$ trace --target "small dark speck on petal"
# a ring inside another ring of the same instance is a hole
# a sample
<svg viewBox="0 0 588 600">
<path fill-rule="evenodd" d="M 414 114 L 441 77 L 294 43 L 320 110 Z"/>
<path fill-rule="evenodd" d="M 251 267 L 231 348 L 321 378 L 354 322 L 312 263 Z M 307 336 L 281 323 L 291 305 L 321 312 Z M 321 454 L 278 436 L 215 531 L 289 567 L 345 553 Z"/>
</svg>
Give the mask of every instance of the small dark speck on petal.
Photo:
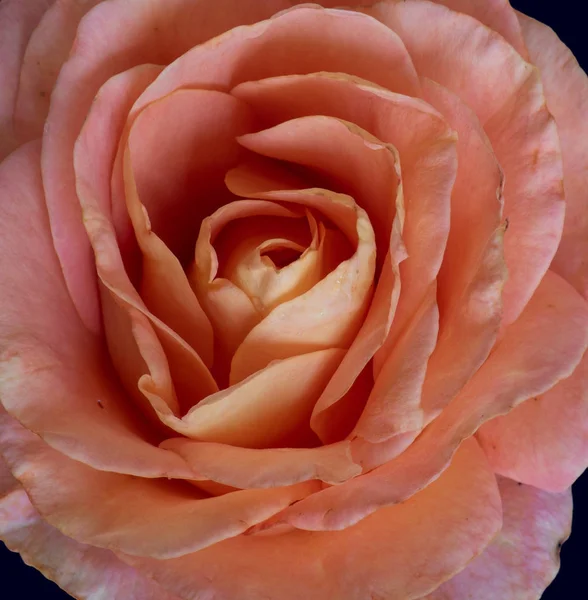
<svg viewBox="0 0 588 600">
<path fill-rule="evenodd" d="M 101 400 L 98 399 L 97 402 L 98 406 L 102 409 L 104 409 L 104 406 Z"/>
</svg>

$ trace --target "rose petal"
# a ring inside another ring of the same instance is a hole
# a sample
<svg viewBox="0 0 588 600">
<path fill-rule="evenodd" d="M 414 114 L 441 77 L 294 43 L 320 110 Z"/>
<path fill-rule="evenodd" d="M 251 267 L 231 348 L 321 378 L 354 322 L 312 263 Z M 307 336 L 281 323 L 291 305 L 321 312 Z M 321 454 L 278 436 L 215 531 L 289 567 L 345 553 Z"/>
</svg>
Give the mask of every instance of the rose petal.
<svg viewBox="0 0 588 600">
<path fill-rule="evenodd" d="M 450 10 L 443 6 L 420 0 L 410 0 L 406 2 L 385 2 L 374 6 L 367 11 L 395 30 L 400 36 L 408 49 L 420 75 L 434 80 L 458 95 L 477 115 L 486 131 L 505 174 L 505 216 L 509 218 L 510 235 L 505 238 L 505 257 L 510 274 L 504 290 L 504 327 L 513 322 L 521 312 L 544 275 L 557 249 L 560 240 L 564 215 L 561 156 L 556 126 L 546 107 L 539 72 L 524 60 L 504 38 L 467 15 Z"/>
<path fill-rule="evenodd" d="M 134 110 L 139 110 L 142 106 L 179 88 L 194 87 L 227 91 L 241 82 L 276 76 L 323 71 L 348 73 L 412 96 L 419 95 L 419 80 L 410 58 L 398 36 L 388 28 L 381 25 L 378 21 L 360 13 L 343 10 L 327 10 L 315 4 L 282 12 L 270 19 L 251 26 L 232 30 L 208 43 L 195 47 L 173 63 L 139 100 Z"/>
<path fill-rule="evenodd" d="M 129 120 L 129 146 L 139 196 L 148 214 L 153 230 L 179 259 L 184 264 L 192 258 L 199 225 L 203 219 L 211 214 L 218 208 L 234 199 L 224 187 L 224 173 L 241 161 L 246 153 L 234 138 L 255 128 L 255 121 L 248 106 L 227 94 L 212 90 L 180 89 L 149 105 Z M 122 144 L 113 179 L 113 211 L 115 215 L 126 210 L 123 188 L 116 179 L 124 173 L 123 146 Z"/>
<path fill-rule="evenodd" d="M 485 25 L 491 30 L 497 32 L 509 42 L 522 57 L 528 60 L 528 54 L 523 35 L 514 10 L 508 0 L 485 0 L 483 3 L 476 0 L 431 0 L 438 4 L 441 4 L 455 11 L 461 12 L 471 16 Z"/>
<path fill-rule="evenodd" d="M 137 246 L 134 233 L 125 231 L 129 218 L 127 213 L 124 220 L 118 220 L 111 207 L 111 180 L 113 165 L 129 111 L 137 97 L 156 77 L 162 70 L 161 66 L 145 64 L 135 67 L 113 76 L 101 87 L 96 96 L 74 147 L 74 161 L 76 190 L 79 197 L 91 196 L 104 214 L 112 218 L 123 256 L 128 257 L 131 247 Z"/>
<path fill-rule="evenodd" d="M 570 375 L 582 357 L 588 345 L 588 308 L 582 298 L 560 277 L 549 271 L 518 321 L 511 326 L 488 359 L 455 400 L 423 432 L 400 456 L 365 475 L 314 494 L 276 517 L 272 522 L 287 522 L 299 528 L 312 530 L 337 529 L 348 526 L 383 506 L 403 501 L 434 479 L 447 465 L 460 442 L 470 436 L 487 420 L 505 413 L 528 398 L 545 392 L 561 379 Z"/>
<path fill-rule="evenodd" d="M 558 492 L 565 490 L 582 474 L 588 461 L 588 354 L 583 359 L 571 376 L 557 384 L 542 396 L 529 399 L 508 414 L 486 423 L 477 433 L 478 439 L 486 453 L 495 472 L 517 480 L 549 491 Z"/>
<path fill-rule="evenodd" d="M 39 171 L 39 143 L 26 144 L 3 162 L 0 168 L 0 208 L 2 212 L 0 237 L 4 250 L 0 255 L 0 286 L 2 290 L 0 332 L 1 401 L 8 412 L 54 447 L 75 459 L 97 468 L 150 477 L 190 477 L 190 469 L 172 453 L 163 451 L 151 444 L 152 434 L 132 411 L 117 384 L 104 353 L 101 341 L 90 335 L 80 321 L 68 296 L 49 232 Z"/>
<path fill-rule="evenodd" d="M 496 341 L 502 317 L 502 291 L 508 274 L 504 261 L 503 241 L 507 224 L 501 226 L 503 175 L 490 144 L 475 115 L 451 92 L 429 80 L 422 79 L 424 98 L 441 112 L 458 134 L 458 171 L 451 201 L 451 225 L 447 247 L 438 279 L 438 300 L 441 317 L 439 339 L 429 361 L 422 397 L 423 425 L 427 424 L 445 407 L 483 363 Z"/>
<path fill-rule="evenodd" d="M 4 461 L 0 458 L 0 482 L 9 476 L 15 484 L 10 490 L 0 488 L 0 537 L 9 549 L 20 554 L 25 563 L 34 567 L 50 580 L 54 581 L 66 592 L 80 598 L 98 598 L 105 595 L 112 600 L 178 600 L 153 581 L 119 559 L 110 551 L 79 543 L 67 537 L 43 521 L 30 502 L 26 493 L 11 475 Z"/>
<path fill-rule="evenodd" d="M 50 97 L 62 65 L 66 62 L 71 51 L 80 21 L 100 0 L 63 0 L 51 4 L 31 36 L 24 55 L 14 115 L 16 130 L 21 141 L 29 141 L 43 134 L 44 124 L 48 114 Z"/>
<path fill-rule="evenodd" d="M 252 105 L 264 118 L 267 125 L 310 114 L 324 114 L 351 121 L 386 142 L 393 143 L 402 157 L 403 192 L 406 199 L 406 218 L 402 235 L 410 259 L 405 261 L 400 268 L 402 287 L 399 306 L 394 313 L 392 294 L 399 294 L 397 279 L 390 276 L 382 290 L 382 297 L 368 314 L 366 326 L 355 345 L 350 359 L 344 363 L 344 371 L 334 381 L 317 407 L 330 406 L 348 390 L 354 379 L 385 341 L 394 315 L 394 321 L 385 346 L 376 356 L 375 375 L 406 323 L 420 303 L 431 282 L 436 279 L 448 236 L 450 196 L 457 168 L 454 135 L 440 115 L 423 102 L 383 90 L 369 83 L 342 75 L 321 73 L 312 75 L 281 77 L 239 85 L 231 92 Z M 397 232 L 392 244 L 391 267 L 403 259 L 403 248 L 399 248 L 399 237 Z M 393 275 L 384 268 L 385 277 Z M 423 230 L 428 232 L 425 240 L 422 235 Z"/>
<path fill-rule="evenodd" d="M 300 448 L 258 449 L 238 448 L 230 445 L 201 442 L 179 438 L 172 438 L 161 443 L 161 447 L 176 452 L 190 464 L 194 471 L 211 480 L 227 485 L 243 488 L 268 488 L 288 485 L 316 479 L 331 484 L 338 484 L 361 473 L 361 467 L 354 462 L 351 456 L 349 441 L 316 448 Z"/>
<path fill-rule="evenodd" d="M 559 554 L 562 544 L 569 535 L 572 515 L 572 497 L 569 490 L 558 494 L 549 493 L 502 477 L 497 477 L 502 499 L 504 524 L 502 529 L 482 554 L 469 563 L 464 570 L 426 597 L 427 600 L 464 600 L 474 597 L 478 600 L 519 600 L 523 598 L 530 600 L 538 600 L 559 570 Z"/>
<path fill-rule="evenodd" d="M 223 275 L 241 289 L 249 296 L 259 312 L 264 315 L 280 304 L 303 294 L 320 282 L 324 274 L 332 270 L 325 263 L 325 245 L 334 244 L 330 237 L 335 234 L 335 230 L 327 230 L 322 223 L 318 224 L 313 214 L 308 209 L 305 213 L 292 211 L 292 219 L 267 219 L 259 218 L 236 221 L 222 232 L 222 241 L 217 238 L 216 245 Z M 287 259 L 284 265 L 279 263 L 280 257 Z"/>
<path fill-rule="evenodd" d="M 540 69 L 548 109 L 555 119 L 562 149 L 566 211 L 563 235 L 551 268 L 571 283 L 588 300 L 588 271 L 586 259 L 588 252 L 588 212 L 586 208 L 586 190 L 588 186 L 588 150 L 585 143 L 588 132 L 585 116 L 588 110 L 588 78 L 572 54 L 550 28 L 530 18 L 518 13 L 526 43 L 533 63 Z"/>
<path fill-rule="evenodd" d="M 353 527 L 338 532 L 286 532 L 279 535 L 240 536 L 199 552 L 166 562 L 122 556 L 127 561 L 134 565 L 184 600 L 195 600 L 203 595 L 217 596 L 229 599 L 252 600 L 264 597 L 285 600 L 300 600 L 302 581 L 305 600 L 364 600 L 369 597 L 396 600 L 409 600 L 418 598 L 452 575 L 483 550 L 501 527 L 500 498 L 494 476 L 489 469 L 482 453 L 471 440 L 456 455 L 449 469 L 436 481 L 404 504 L 380 510 Z"/>
<path fill-rule="evenodd" d="M 113 362 L 128 392 L 136 397 L 137 380 L 149 370 L 152 377 L 156 371 L 158 394 L 169 408 L 163 412 L 154 405 L 160 417 L 164 414 L 184 412 L 202 398 L 218 390 L 214 379 L 195 351 L 181 338 L 147 309 L 126 274 L 116 242 L 112 224 L 95 203 L 91 196 L 80 196 L 84 212 L 84 222 L 95 253 L 98 276 L 103 287 L 102 300 L 106 336 Z M 178 389 L 181 402 L 180 406 L 174 392 L 172 378 Z"/>
<path fill-rule="evenodd" d="M 397 150 L 390 144 L 384 143 L 354 124 L 330 117 L 313 115 L 284 122 L 268 129 L 239 137 L 239 143 L 248 149 L 268 157 L 300 164 L 328 175 L 334 185 L 325 186 L 333 190 L 351 195 L 368 214 L 375 230 L 378 252 L 383 258 L 387 253 L 393 220 L 396 212 L 395 201 L 400 181 L 400 164 Z"/>
<path fill-rule="evenodd" d="M 202 364 L 202 372 L 213 363 L 213 332 L 210 323 L 189 284 L 181 264 L 165 244 L 152 230 L 149 216 L 139 197 L 132 169 L 130 151 L 128 147 L 124 158 L 125 164 L 124 171 L 127 206 L 143 256 L 141 284 L 141 298 L 153 313 L 184 340 L 195 350 Z M 193 373 L 194 378 L 205 376 L 196 369 Z"/>
<path fill-rule="evenodd" d="M 193 486 L 159 479 L 146 479 L 94 470 L 51 449 L 36 436 L 21 427 L 13 419 L 0 417 L 0 451 L 14 475 L 21 483 L 44 520 L 65 535 L 79 542 L 141 556 L 150 556 L 164 559 L 183 555 L 239 534 L 316 489 L 318 482 L 308 482 L 286 487 L 264 490 L 244 490 L 217 497 L 206 497 Z"/>
<path fill-rule="evenodd" d="M 254 23 L 292 5 L 282 0 L 263 0 L 253 3 L 244 3 L 240 0 L 217 0 L 212 3 L 205 0 L 114 0 L 100 3 L 81 20 L 69 59 L 60 72 L 52 98 L 44 136 L 43 155 L 43 177 L 51 226 L 57 251 L 72 298 L 85 323 L 94 331 L 100 328 L 100 316 L 97 294 L 92 295 L 88 291 L 95 280 L 95 269 L 86 233 L 80 222 L 80 212 L 75 192 L 75 179 L 72 164 L 73 147 L 97 91 L 109 77 L 140 64 L 167 64 L 196 45 L 238 25 Z"/>
<path fill-rule="evenodd" d="M 201 224 L 195 251 L 195 260 L 188 277 L 214 328 L 215 334 L 215 363 L 214 367 L 217 381 L 222 382 L 228 381 L 230 362 L 235 351 L 249 332 L 261 320 L 261 315 L 245 292 L 238 287 L 231 281 L 223 277 L 218 277 L 218 257 L 213 244 L 220 232 L 230 223 L 242 218 L 291 217 L 292 211 L 278 204 L 266 201 L 252 200 L 241 200 L 223 206 L 213 214 L 205 218 Z"/>
<path fill-rule="evenodd" d="M 252 448 L 289 445 L 288 441 L 295 441 L 300 430 L 308 429 L 310 416 L 317 399 L 340 362 L 345 350 L 331 348 L 273 361 L 260 370 L 230 387 L 208 397 L 197 405 L 173 428 L 184 435 L 196 439 Z"/>
<path fill-rule="evenodd" d="M 421 394 L 428 361 L 437 341 L 439 315 L 436 300 L 436 285 L 432 285 L 420 308 L 409 323 L 381 368 L 364 410 L 352 434 L 374 443 L 385 441 L 395 435 L 420 429 L 423 424 L 423 415 L 421 407 Z"/>
<path fill-rule="evenodd" d="M 19 86 L 20 74 L 27 45 L 35 29 L 38 25 L 44 14 L 55 0 L 32 0 L 28 2 L 23 2 L 19 0 L 5 0 L 0 7 L 0 55 L 2 59 L 0 66 L 0 88 L 2 92 L 0 100 L 0 161 L 8 155 L 23 142 L 16 133 L 14 126 L 14 114 Z"/>
<path fill-rule="evenodd" d="M 357 248 L 352 257 L 340 263 L 335 269 L 306 293 L 276 307 L 257 325 L 250 331 L 237 350 L 232 360 L 230 377 L 231 383 L 235 383 L 264 367 L 273 360 L 333 347 L 344 348 L 350 345 L 360 327 L 370 300 L 375 266 L 375 242 L 374 233 L 365 211 L 357 206 L 351 197 L 321 189 L 282 191 L 253 193 L 239 182 L 243 175 L 242 171 L 234 170 L 227 175 L 227 184 L 233 192 L 261 199 L 278 200 L 314 208 L 321 212 L 337 226 Z"/>
</svg>

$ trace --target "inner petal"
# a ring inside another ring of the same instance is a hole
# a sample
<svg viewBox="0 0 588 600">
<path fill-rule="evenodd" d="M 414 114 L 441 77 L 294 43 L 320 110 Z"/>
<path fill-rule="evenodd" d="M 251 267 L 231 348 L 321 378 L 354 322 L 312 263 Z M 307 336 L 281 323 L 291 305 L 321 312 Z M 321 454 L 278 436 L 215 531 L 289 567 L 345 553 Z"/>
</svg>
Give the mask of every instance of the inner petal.
<svg viewBox="0 0 588 600">
<path fill-rule="evenodd" d="M 283 219 L 275 218 L 256 218 L 241 219 L 225 229 L 215 244 L 219 255 L 224 244 L 225 261 L 219 260 L 219 275 L 225 277 L 246 293 L 257 310 L 264 316 L 279 304 L 292 299 L 304 293 L 320 281 L 322 275 L 325 228 L 323 224 L 318 225 L 314 216 L 307 210 L 305 216 L 302 212 L 298 218 Z"/>
<path fill-rule="evenodd" d="M 320 211 L 340 229 L 356 249 L 352 257 L 344 261 L 306 293 L 276 308 L 250 332 L 236 352 L 231 366 L 231 382 L 236 383 L 275 360 L 327 348 L 348 348 L 359 330 L 372 296 L 376 252 L 374 232 L 368 217 L 364 210 L 357 206 L 351 197 L 322 189 L 292 190 L 276 191 L 276 183 L 258 174 L 253 174 L 246 168 L 237 168 L 227 174 L 227 184 L 233 192 L 259 198 L 308 206 Z"/>
</svg>

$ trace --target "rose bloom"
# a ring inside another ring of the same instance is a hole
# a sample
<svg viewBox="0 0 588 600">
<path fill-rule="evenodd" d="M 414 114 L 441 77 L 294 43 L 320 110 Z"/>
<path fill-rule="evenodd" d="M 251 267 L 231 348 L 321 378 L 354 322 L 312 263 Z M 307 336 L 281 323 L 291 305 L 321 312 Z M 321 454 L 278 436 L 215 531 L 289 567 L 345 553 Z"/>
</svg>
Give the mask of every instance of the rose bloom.
<svg viewBox="0 0 588 600">
<path fill-rule="evenodd" d="M 0 290 L 0 534 L 6 545 L 76 598 L 99 600 L 516 600 L 538 598 L 558 571 L 560 546 L 569 534 L 572 507 L 570 486 L 588 464 L 588 117 L 588 81 L 572 55 L 549 28 L 513 10 L 506 0 L 420 0 L 309 4 L 284 0 L 5 0 L 0 5 Z"/>
</svg>

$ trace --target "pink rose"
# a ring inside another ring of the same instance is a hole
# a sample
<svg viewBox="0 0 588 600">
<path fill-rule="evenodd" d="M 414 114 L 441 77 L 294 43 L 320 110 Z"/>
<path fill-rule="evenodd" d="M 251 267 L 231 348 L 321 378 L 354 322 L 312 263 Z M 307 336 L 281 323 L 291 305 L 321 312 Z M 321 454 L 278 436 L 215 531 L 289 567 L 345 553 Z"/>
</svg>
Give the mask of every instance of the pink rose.
<svg viewBox="0 0 588 600">
<path fill-rule="evenodd" d="M 0 535 L 7 545 L 76 598 L 126 600 L 466 600 L 538 598 L 558 571 L 558 550 L 570 531 L 571 485 L 588 464 L 588 215 L 588 78 L 552 30 L 514 11 L 505 0 L 366 0 L 344 9 L 286 0 L 4 0 L 0 6 L 0 262 Z"/>
</svg>

